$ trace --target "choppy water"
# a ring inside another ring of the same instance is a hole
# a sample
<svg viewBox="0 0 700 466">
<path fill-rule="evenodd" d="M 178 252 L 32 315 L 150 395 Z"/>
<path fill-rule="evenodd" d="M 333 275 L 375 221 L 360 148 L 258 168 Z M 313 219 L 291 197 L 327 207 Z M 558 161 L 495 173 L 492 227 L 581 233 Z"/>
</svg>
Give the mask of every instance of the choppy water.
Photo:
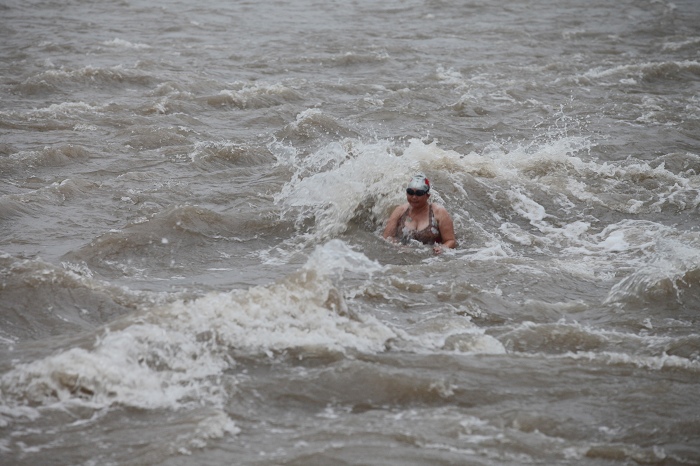
<svg viewBox="0 0 700 466">
<path fill-rule="evenodd" d="M 322 465 L 700 464 L 700 431 L 700 3 L 693 1 L 322 1 L 193 2 L 177 1 L 7 1 L 0 10 L 0 463 L 23 465 Z M 423 170 L 433 182 L 435 198 L 452 212 L 460 247 L 439 257 L 424 247 L 397 247 L 381 240 L 382 226 L 411 174 Z"/>
</svg>

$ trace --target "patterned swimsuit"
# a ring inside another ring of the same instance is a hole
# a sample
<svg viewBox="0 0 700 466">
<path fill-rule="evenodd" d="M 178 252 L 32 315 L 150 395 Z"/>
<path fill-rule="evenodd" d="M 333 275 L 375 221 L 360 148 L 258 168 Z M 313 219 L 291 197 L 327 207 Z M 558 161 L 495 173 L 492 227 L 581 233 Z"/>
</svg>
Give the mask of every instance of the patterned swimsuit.
<svg viewBox="0 0 700 466">
<path fill-rule="evenodd" d="M 432 204 L 429 208 L 429 219 L 428 226 L 421 230 L 411 230 L 406 228 L 405 224 L 409 213 L 410 207 L 403 213 L 399 220 L 395 233 L 395 237 L 400 239 L 402 244 L 408 244 L 411 240 L 415 240 L 425 244 L 429 244 L 442 243 L 442 238 L 438 228 L 438 224 L 433 214 Z"/>
</svg>

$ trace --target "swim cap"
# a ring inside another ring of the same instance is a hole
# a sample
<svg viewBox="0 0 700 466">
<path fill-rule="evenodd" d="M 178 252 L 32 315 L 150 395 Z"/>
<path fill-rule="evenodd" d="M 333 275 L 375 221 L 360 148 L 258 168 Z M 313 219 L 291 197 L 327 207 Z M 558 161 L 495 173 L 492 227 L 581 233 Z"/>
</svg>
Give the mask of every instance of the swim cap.
<svg viewBox="0 0 700 466">
<path fill-rule="evenodd" d="M 420 190 L 425 190 L 427 193 L 430 189 L 430 183 L 428 179 L 422 174 L 417 174 L 412 177 L 407 186 L 407 188 L 415 189 Z"/>
</svg>

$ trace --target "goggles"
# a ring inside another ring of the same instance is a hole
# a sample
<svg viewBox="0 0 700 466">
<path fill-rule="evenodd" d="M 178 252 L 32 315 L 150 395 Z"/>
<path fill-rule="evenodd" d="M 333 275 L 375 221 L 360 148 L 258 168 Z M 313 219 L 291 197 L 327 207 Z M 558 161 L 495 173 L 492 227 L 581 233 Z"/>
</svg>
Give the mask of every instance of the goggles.
<svg viewBox="0 0 700 466">
<path fill-rule="evenodd" d="M 407 188 L 406 191 L 407 195 L 423 196 L 427 194 L 428 190 L 415 190 L 411 188 Z"/>
</svg>

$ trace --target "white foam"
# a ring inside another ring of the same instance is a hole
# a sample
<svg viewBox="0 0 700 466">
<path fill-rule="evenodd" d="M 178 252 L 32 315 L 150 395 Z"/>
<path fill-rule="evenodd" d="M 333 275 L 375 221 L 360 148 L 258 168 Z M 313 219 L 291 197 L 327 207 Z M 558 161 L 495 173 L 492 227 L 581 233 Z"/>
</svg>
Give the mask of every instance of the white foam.
<svg viewBox="0 0 700 466">
<path fill-rule="evenodd" d="M 430 317 L 415 325 L 402 336 L 403 349 L 423 353 L 433 353 L 437 351 L 443 351 L 464 354 L 504 354 L 506 350 L 502 343 L 494 337 L 485 334 L 484 330 L 473 324 L 469 318 L 440 313 L 436 316 Z"/>
<path fill-rule="evenodd" d="M 167 311 L 177 318 L 178 326 L 183 325 L 195 332 L 215 331 L 218 341 L 237 350 L 262 354 L 294 348 L 320 348 L 324 351 L 348 351 L 374 352 L 383 351 L 386 340 L 396 336 L 393 331 L 370 316 L 359 316 L 348 310 L 345 301 L 333 283 L 340 280 L 345 272 L 367 273 L 379 267 L 337 240 L 316 250 L 302 270 L 281 282 L 270 286 L 252 288 L 244 292 L 239 292 L 209 295 L 192 303 L 178 302 Z"/>
<path fill-rule="evenodd" d="M 604 303 L 609 303 L 648 298 L 666 299 L 671 298 L 680 299 L 682 292 L 680 285 L 688 272 L 698 270 L 700 262 L 700 239 L 697 233 L 690 232 L 678 233 L 674 230 L 660 225 L 656 225 L 656 232 L 646 231 L 641 233 L 646 236 L 647 241 L 635 246 L 638 250 L 642 250 L 645 258 L 637 261 L 636 270 L 612 287 Z"/>
<path fill-rule="evenodd" d="M 700 37 L 690 37 L 684 41 L 676 42 L 665 42 L 662 46 L 662 50 L 676 51 L 689 46 L 695 46 L 700 43 Z"/>
<path fill-rule="evenodd" d="M 512 253 L 505 244 L 494 241 L 489 241 L 484 247 L 480 248 L 474 253 L 462 256 L 461 259 L 465 260 L 490 261 L 497 259 L 512 257 Z M 513 236 L 511 231 L 506 234 L 512 241 L 527 245 L 532 244 L 527 242 L 530 238 L 524 235 L 520 236 Z"/>
<path fill-rule="evenodd" d="M 316 108 L 311 108 L 301 112 L 296 116 L 296 120 L 295 125 L 299 126 L 298 125 L 316 116 L 322 115 L 324 113 L 320 109 Z"/>
<path fill-rule="evenodd" d="M 207 440 L 221 438 L 227 435 L 237 435 L 241 431 L 235 424 L 224 412 L 216 412 L 215 414 L 206 418 L 198 423 L 191 434 L 187 436 L 187 441 L 183 442 L 184 439 L 180 438 L 178 444 L 176 445 L 178 453 L 188 455 L 192 453 L 192 449 L 204 448 L 207 444 Z"/>
<path fill-rule="evenodd" d="M 133 43 L 123 39 L 115 38 L 114 40 L 102 42 L 102 44 L 106 46 L 117 47 L 132 49 L 146 49 L 151 48 L 149 45 L 141 43 Z"/>
<path fill-rule="evenodd" d="M 236 363 L 231 358 L 232 351 L 258 355 L 299 348 L 303 351 L 355 351 L 372 353 L 384 351 L 386 341 L 397 336 L 392 330 L 371 316 L 363 316 L 347 306 L 340 290 L 336 286 L 347 273 L 368 274 L 379 269 L 378 265 L 337 240 L 318 248 L 299 272 L 276 284 L 227 293 L 214 293 L 194 301 L 181 301 L 146 311 L 143 315 L 119 323 L 120 329 L 102 333 L 91 348 L 75 347 L 27 364 L 20 364 L 0 378 L 0 385 L 4 395 L 19 401 L 24 399 L 44 405 L 78 402 L 97 407 L 118 404 L 146 409 L 168 408 L 174 409 L 191 404 L 206 404 L 219 407 L 225 402 L 226 392 L 218 386 L 222 372 Z"/>
<path fill-rule="evenodd" d="M 192 378 L 199 378 L 219 373 L 224 366 L 222 362 L 201 351 L 193 336 L 178 332 L 165 332 L 163 328 L 150 324 L 134 324 L 121 331 L 108 333 L 101 338 L 92 349 L 74 348 L 31 363 L 19 366 L 2 377 L 2 384 L 8 392 L 21 393 L 33 402 L 50 403 L 85 398 L 91 405 L 106 406 L 116 403 L 145 409 L 174 408 L 187 396 L 193 397 L 201 391 Z M 198 364 L 192 365 L 192 356 L 197 356 Z M 154 370 L 151 365 L 166 368 L 166 370 Z"/>
<path fill-rule="evenodd" d="M 700 361 L 691 360 L 678 356 L 665 354 L 658 356 L 639 356 L 626 353 L 606 352 L 578 352 L 576 353 L 568 353 L 560 357 L 564 358 L 600 362 L 610 365 L 630 365 L 641 368 L 651 370 L 678 369 L 682 369 L 696 372 L 700 371 Z"/>
<path fill-rule="evenodd" d="M 303 270 L 314 270 L 323 276 L 335 278 L 339 280 L 343 278 L 343 275 L 346 271 L 358 273 L 363 273 L 368 275 L 383 270 L 384 267 L 375 261 L 369 259 L 361 253 L 352 250 L 347 244 L 340 240 L 331 240 L 322 247 L 316 248 L 305 265 Z"/>
<path fill-rule="evenodd" d="M 232 85 L 241 89 L 225 89 L 220 91 L 219 95 L 230 98 L 237 106 L 244 108 L 254 103 L 255 99 L 273 96 L 271 97 L 280 96 L 293 95 L 295 91 L 279 83 L 256 83 L 252 85 L 245 83 L 232 83 Z"/>
<path fill-rule="evenodd" d="M 40 114 L 43 118 L 47 115 L 57 116 L 62 115 L 67 116 L 76 115 L 88 112 L 92 113 L 100 111 L 99 108 L 88 104 L 84 102 L 66 102 L 58 104 L 53 104 L 48 107 L 34 110 L 32 114 Z"/>
<path fill-rule="evenodd" d="M 451 84 L 456 85 L 459 87 L 466 86 L 463 75 L 458 71 L 452 68 L 446 69 L 441 66 L 436 69 L 436 75 L 439 81 L 444 84 Z"/>
</svg>

